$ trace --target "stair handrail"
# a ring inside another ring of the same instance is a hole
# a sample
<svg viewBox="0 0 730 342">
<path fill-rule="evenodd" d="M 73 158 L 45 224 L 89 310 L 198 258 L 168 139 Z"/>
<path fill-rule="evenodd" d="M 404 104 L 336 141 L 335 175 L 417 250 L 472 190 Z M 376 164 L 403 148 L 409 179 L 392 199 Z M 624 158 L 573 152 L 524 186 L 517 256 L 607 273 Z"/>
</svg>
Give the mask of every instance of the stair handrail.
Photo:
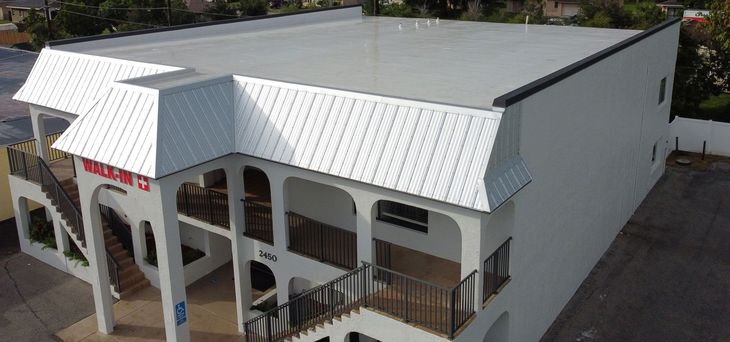
<svg viewBox="0 0 730 342">
<path fill-rule="evenodd" d="M 378 299 L 376 289 L 393 286 L 390 282 L 401 284 L 407 282 L 400 299 L 411 300 L 408 292 L 414 285 L 432 288 L 442 294 L 442 298 L 432 303 L 418 303 L 426 306 L 438 304 L 442 311 L 441 321 L 430 325 L 424 321 L 420 325 L 446 335 L 452 339 L 458 330 L 468 322 L 474 314 L 476 290 L 475 281 L 478 273 L 475 269 L 455 286 L 450 288 L 436 284 L 365 262 L 361 266 L 330 281 L 303 292 L 296 297 L 244 323 L 244 331 L 247 342 L 270 342 L 284 339 L 362 306 L 372 306 L 377 312 L 383 307 L 382 302 L 394 299 Z M 385 313 L 404 319 L 413 318 L 414 314 L 391 312 L 386 309 Z M 344 296 L 335 296 L 336 292 Z"/>
<path fill-rule="evenodd" d="M 86 244 L 85 233 L 83 227 L 83 220 L 80 209 L 76 206 L 49 167 L 41 157 L 20 149 L 11 146 L 7 146 L 9 154 L 10 168 L 10 173 L 15 176 L 20 170 L 20 165 L 15 165 L 18 161 L 17 153 L 21 159 L 23 175 L 26 180 L 31 180 L 37 182 L 42 186 L 53 186 L 53 194 L 62 212 L 65 211 L 64 208 L 71 208 L 76 225 L 71 227 L 72 231 L 76 236 L 84 245 Z M 123 268 L 106 247 L 107 264 L 110 270 L 109 277 L 117 292 L 121 293 L 121 284 L 119 280 L 119 271 Z M 31 179 L 27 163 L 29 157 L 35 161 L 39 167 L 38 179 Z M 46 183 L 44 178 L 49 178 L 52 183 Z M 62 198 L 65 202 L 61 203 Z"/>
<path fill-rule="evenodd" d="M 110 207 L 102 204 L 99 204 L 101 214 L 105 217 L 109 224 L 111 230 L 114 235 L 119 238 L 120 242 L 126 251 L 130 253 L 132 257 L 134 256 L 133 239 L 131 233 L 127 228 L 127 226 L 116 211 Z"/>
<path fill-rule="evenodd" d="M 73 202 L 70 197 L 46 163 L 41 157 L 19 149 L 8 146 L 7 148 L 10 156 L 10 168 L 11 174 L 16 175 L 21 171 L 21 166 L 14 164 L 18 163 L 18 154 L 21 160 L 23 175 L 26 180 L 31 180 L 36 182 L 43 186 L 48 186 L 53 188 L 48 190 L 48 194 L 54 197 L 62 212 L 67 216 L 67 220 L 73 220 L 74 225 L 71 227 L 72 231 L 85 247 L 86 241 L 83 226 L 83 221 L 80 210 Z M 29 159 L 35 162 L 39 169 L 38 175 L 38 179 L 33 179 L 29 171 L 28 164 Z"/>
<path fill-rule="evenodd" d="M 107 260 L 107 264 L 109 271 L 109 275 L 110 281 L 118 294 L 122 292 L 121 283 L 119 279 L 119 273 L 122 268 L 119 263 L 110 252 L 107 247 L 105 249 Z"/>
<path fill-rule="evenodd" d="M 69 195 L 62 186 L 47 164 L 39 157 L 37 157 L 42 170 L 41 175 L 41 184 L 46 185 L 43 181 L 43 174 L 45 173 L 52 179 L 52 185 L 54 188 L 58 203 L 63 212 L 65 207 L 70 207 L 75 220 L 76 225 L 73 230 L 79 240 L 83 241 L 84 245 L 86 244 L 85 234 L 83 224 L 83 219 L 80 210 L 71 199 Z M 65 200 L 66 206 L 61 205 L 61 197 Z"/>
</svg>

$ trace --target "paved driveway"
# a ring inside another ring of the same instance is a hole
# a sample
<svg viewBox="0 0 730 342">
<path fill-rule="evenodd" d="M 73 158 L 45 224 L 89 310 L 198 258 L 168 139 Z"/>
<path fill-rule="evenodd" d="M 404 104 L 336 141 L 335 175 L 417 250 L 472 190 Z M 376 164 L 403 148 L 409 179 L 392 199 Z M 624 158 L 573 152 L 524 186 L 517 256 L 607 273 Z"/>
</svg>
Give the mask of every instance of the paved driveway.
<svg viewBox="0 0 730 342">
<path fill-rule="evenodd" d="M 73 323 L 93 313 L 94 309 L 93 299 L 90 285 L 74 277 L 53 268 L 25 254 L 18 252 L 17 244 L 18 242 L 14 222 L 0 223 L 0 341 L 57 341 L 53 335 L 56 331 Z"/>
<path fill-rule="evenodd" d="M 730 341 L 730 161 L 710 163 L 705 170 L 674 166 L 669 167 L 666 174 L 649 195 L 568 304 L 544 337 L 542 341 Z"/>
</svg>

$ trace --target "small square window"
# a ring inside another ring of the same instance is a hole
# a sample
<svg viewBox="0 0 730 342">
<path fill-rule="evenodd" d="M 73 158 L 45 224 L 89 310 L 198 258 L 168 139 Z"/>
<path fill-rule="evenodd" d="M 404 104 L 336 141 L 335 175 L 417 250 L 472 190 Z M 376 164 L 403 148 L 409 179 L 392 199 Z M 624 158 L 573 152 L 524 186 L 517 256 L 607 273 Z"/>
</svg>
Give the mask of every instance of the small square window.
<svg viewBox="0 0 730 342">
<path fill-rule="evenodd" d="M 658 104 L 662 104 L 665 100 L 666 92 L 666 77 L 660 81 L 659 97 Z"/>
</svg>

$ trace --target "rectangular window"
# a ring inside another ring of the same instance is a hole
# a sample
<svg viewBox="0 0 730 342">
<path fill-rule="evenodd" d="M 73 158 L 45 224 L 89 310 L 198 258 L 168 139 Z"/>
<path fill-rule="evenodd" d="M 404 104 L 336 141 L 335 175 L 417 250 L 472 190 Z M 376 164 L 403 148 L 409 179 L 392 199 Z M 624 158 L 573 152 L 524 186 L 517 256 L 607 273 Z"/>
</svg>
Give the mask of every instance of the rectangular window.
<svg viewBox="0 0 730 342">
<path fill-rule="evenodd" d="M 666 94 L 666 77 L 662 79 L 660 83 L 659 96 L 658 104 L 662 104 L 664 102 Z"/>
<path fill-rule="evenodd" d="M 395 202 L 382 200 L 378 202 L 378 220 L 390 223 L 418 231 L 425 233 L 428 233 L 428 211 L 426 210 L 403 204 Z"/>
<path fill-rule="evenodd" d="M 653 146 L 652 155 L 651 161 L 654 162 L 656 161 L 657 148 L 657 144 L 656 142 Z"/>
<path fill-rule="evenodd" d="M 556 1 L 554 3 L 554 8 L 558 9 L 557 8 L 559 7 L 559 3 L 560 2 Z"/>
</svg>

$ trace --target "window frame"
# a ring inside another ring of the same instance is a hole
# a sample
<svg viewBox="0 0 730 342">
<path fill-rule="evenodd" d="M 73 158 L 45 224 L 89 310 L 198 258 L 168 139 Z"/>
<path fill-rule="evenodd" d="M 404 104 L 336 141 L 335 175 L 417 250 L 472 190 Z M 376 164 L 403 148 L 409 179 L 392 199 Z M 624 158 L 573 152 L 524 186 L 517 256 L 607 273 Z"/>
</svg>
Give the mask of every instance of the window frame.
<svg viewBox="0 0 730 342">
<path fill-rule="evenodd" d="M 422 233 L 428 234 L 428 210 L 397 202 L 385 200 L 381 200 L 377 202 L 377 214 L 376 219 L 379 221 L 384 222 L 412 230 Z M 424 222 L 392 212 L 388 212 L 387 210 L 383 210 L 383 203 L 393 203 L 398 206 L 402 206 L 425 212 L 425 222 Z"/>
</svg>

